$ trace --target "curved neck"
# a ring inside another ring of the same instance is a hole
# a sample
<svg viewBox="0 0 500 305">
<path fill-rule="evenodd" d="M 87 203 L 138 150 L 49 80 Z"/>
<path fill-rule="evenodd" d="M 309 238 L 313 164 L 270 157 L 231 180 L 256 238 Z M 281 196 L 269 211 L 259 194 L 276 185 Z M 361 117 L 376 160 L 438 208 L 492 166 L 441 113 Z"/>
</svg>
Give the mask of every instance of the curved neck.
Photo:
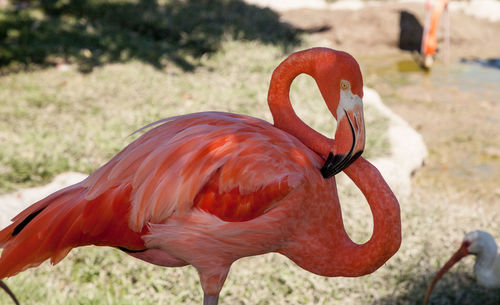
<svg viewBox="0 0 500 305">
<path fill-rule="evenodd" d="M 274 120 L 274 126 L 287 132 L 295 136 L 303 143 L 311 149 L 325 158 L 328 154 L 333 140 L 327 138 L 316 131 L 303 122 L 296 114 L 292 107 L 289 97 L 290 87 L 294 79 L 299 75 L 303 73 L 310 75 L 318 83 L 316 72 L 316 65 L 320 60 L 324 59 L 323 53 L 321 49 L 311 49 L 295 53 L 290 56 L 275 69 L 272 76 L 268 94 L 268 104 Z"/>
<path fill-rule="evenodd" d="M 480 257 L 478 254 L 474 267 L 474 272 L 477 278 L 478 282 L 482 285 L 486 287 L 495 288 L 500 288 L 500 254 L 491 253 L 485 257 Z"/>
<path fill-rule="evenodd" d="M 343 171 L 348 175 L 362 191 L 368 202 L 373 215 L 374 226 L 372 236 L 369 241 L 361 245 L 354 243 L 345 231 L 335 189 L 332 190 L 335 202 L 322 203 L 316 201 L 307 208 L 314 210 L 316 222 L 312 223 L 308 221 L 300 224 L 292 242 L 280 248 L 279 252 L 287 256 L 304 269 L 323 276 L 361 276 L 372 272 L 381 266 L 399 249 L 401 242 L 401 228 L 399 203 L 390 189 L 376 168 L 363 158 L 359 158 Z"/>
<path fill-rule="evenodd" d="M 493 238 L 491 237 L 487 239 L 484 239 L 481 251 L 477 253 L 474 268 L 477 272 L 483 272 L 487 271 L 492 272 L 496 260 L 498 255 L 497 252 L 498 248 Z"/>
<path fill-rule="evenodd" d="M 361 190 L 368 202 L 373 216 L 373 221 L 374 225 L 372 237 L 364 244 L 360 245 L 356 244 L 348 237 L 342 241 L 346 247 L 340 247 L 340 254 L 346 255 L 349 265 L 356 266 L 353 275 L 358 276 L 373 272 L 385 263 L 399 249 L 401 242 L 401 230 L 400 209 L 399 204 L 395 196 L 377 169 L 365 159 L 360 157 L 344 171 L 349 177 Z"/>
</svg>

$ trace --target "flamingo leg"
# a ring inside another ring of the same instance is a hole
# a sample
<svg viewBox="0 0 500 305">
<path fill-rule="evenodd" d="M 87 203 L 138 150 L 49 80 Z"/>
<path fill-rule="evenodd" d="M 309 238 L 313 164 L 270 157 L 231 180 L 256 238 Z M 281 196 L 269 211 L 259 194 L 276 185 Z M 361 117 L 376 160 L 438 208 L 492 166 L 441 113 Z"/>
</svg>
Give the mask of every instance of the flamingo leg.
<svg viewBox="0 0 500 305">
<path fill-rule="evenodd" d="M 203 305 L 218 305 L 218 303 L 219 295 L 214 296 L 212 295 L 207 295 L 205 292 L 204 296 L 204 300 Z"/>
<path fill-rule="evenodd" d="M 6 291 L 6 292 L 11 298 L 16 305 L 17 305 L 21 304 L 19 302 L 12 291 L 10 289 L 4 282 L 0 280 L 0 286 L 2 289 Z"/>
<path fill-rule="evenodd" d="M 445 38 L 445 48 L 446 64 L 448 64 L 449 66 L 450 60 L 450 14 L 448 4 L 446 4 L 444 12 Z"/>
</svg>

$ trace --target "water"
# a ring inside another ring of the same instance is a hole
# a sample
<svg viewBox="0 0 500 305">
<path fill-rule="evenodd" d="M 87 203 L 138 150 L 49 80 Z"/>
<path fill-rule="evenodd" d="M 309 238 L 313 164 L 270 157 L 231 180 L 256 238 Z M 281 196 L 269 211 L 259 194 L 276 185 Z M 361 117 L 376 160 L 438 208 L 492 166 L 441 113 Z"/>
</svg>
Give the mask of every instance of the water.
<svg viewBox="0 0 500 305">
<path fill-rule="evenodd" d="M 498 110 L 500 106 L 500 59 L 480 60 L 461 60 L 447 64 L 438 60 L 429 71 L 422 70 L 418 63 L 409 57 L 379 68 L 378 80 L 384 83 L 385 95 L 399 102 L 417 103 L 442 114 L 443 121 L 431 117 L 427 119 L 414 119 L 420 125 L 443 123 L 439 128 L 426 128 L 427 132 L 432 129 L 435 133 L 429 138 L 429 149 L 440 152 L 449 151 L 446 153 L 435 153 L 438 159 L 434 159 L 436 174 L 446 170 L 451 177 L 450 183 L 455 183 L 471 189 L 493 189 L 498 189 L 498 179 L 500 175 L 500 148 L 498 140 L 498 135 L 500 131 L 500 118 Z M 445 121 L 450 119 L 455 120 L 446 125 Z"/>
<path fill-rule="evenodd" d="M 404 73 L 413 72 L 420 72 L 425 73 L 425 72 L 415 60 L 402 60 L 397 62 L 397 68 L 398 72 Z"/>
<path fill-rule="evenodd" d="M 448 67 L 444 66 L 437 67 L 436 71 L 432 71 L 432 76 L 435 80 L 444 82 L 444 84 L 452 86 L 456 85 L 460 87 L 461 90 L 468 91 L 472 91 L 478 93 L 480 97 L 490 100 L 490 96 L 500 94 L 500 60 L 498 61 L 485 62 L 481 61 L 463 61 L 453 64 Z M 500 102 L 500 100 L 491 100 L 495 102 Z"/>
<path fill-rule="evenodd" d="M 415 60 L 404 60 L 397 62 L 397 71 L 403 74 L 410 73 L 417 73 L 429 78 L 433 84 L 439 84 L 444 87 L 455 87 L 461 90 L 473 93 L 480 99 L 488 101 L 500 102 L 500 59 L 478 60 L 468 60 L 462 59 L 461 61 L 448 65 L 441 63 L 436 63 L 430 71 L 423 70 Z"/>
</svg>

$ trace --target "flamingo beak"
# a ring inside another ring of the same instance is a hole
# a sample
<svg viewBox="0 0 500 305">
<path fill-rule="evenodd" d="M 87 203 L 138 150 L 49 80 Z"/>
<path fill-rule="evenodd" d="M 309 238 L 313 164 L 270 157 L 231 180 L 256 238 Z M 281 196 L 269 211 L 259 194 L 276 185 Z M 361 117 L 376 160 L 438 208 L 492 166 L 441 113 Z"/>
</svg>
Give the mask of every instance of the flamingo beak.
<svg viewBox="0 0 500 305">
<path fill-rule="evenodd" d="M 365 141 L 365 131 L 363 114 L 361 98 L 356 95 L 352 95 L 356 100 L 353 107 L 347 111 L 342 102 L 342 100 L 337 111 L 338 126 L 335 135 L 335 140 L 332 151 L 329 154 L 325 163 L 321 169 L 321 173 L 325 179 L 333 176 L 345 169 L 361 155 L 364 149 Z"/>
<path fill-rule="evenodd" d="M 425 296 L 424 303 L 422 304 L 426 305 L 428 302 L 431 293 L 435 285 L 440 278 L 456 263 L 469 254 L 468 248 L 468 244 L 464 241 L 461 246 L 445 264 L 439 271 L 435 276 L 428 289 Z"/>
</svg>

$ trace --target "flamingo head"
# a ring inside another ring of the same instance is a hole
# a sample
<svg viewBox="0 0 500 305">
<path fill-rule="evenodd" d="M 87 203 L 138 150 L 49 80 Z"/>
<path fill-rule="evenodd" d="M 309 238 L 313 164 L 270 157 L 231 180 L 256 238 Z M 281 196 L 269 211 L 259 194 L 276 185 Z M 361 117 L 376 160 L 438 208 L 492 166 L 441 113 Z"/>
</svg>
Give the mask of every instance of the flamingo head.
<svg viewBox="0 0 500 305">
<path fill-rule="evenodd" d="M 473 255 L 479 255 L 485 251 L 488 248 L 489 251 L 496 254 L 496 244 L 492 236 L 488 233 L 483 231 L 477 230 L 466 234 L 459 248 L 442 267 L 435 276 L 432 282 L 427 291 L 424 302 L 424 305 L 428 303 L 428 300 L 431 293 L 438 280 L 454 265 L 458 262 L 464 257 L 470 254 Z M 490 250 L 489 248 L 495 248 Z"/>
<path fill-rule="evenodd" d="M 323 177 L 328 178 L 333 176 L 343 170 L 361 155 L 364 149 L 365 141 L 365 132 L 362 96 L 363 98 L 363 82 L 361 72 L 358 64 L 354 58 L 347 53 L 339 51 L 333 51 L 316 65 L 316 81 L 328 108 L 337 121 L 337 128 L 335 134 L 334 141 L 325 163 L 321 170 Z"/>
<path fill-rule="evenodd" d="M 345 52 L 324 48 L 313 48 L 294 53 L 281 63 L 273 72 L 268 97 L 269 106 L 273 116 L 275 126 L 296 136 L 314 151 L 327 159 L 321 169 L 322 174 L 325 179 L 333 176 L 346 168 L 363 152 L 365 141 L 365 131 L 363 113 L 363 84 L 362 75 L 358 64 L 352 56 Z M 330 112 L 337 121 L 337 127 L 333 141 L 313 130 L 302 121 L 298 117 L 292 108 L 289 98 L 289 89 L 294 78 L 301 73 L 305 73 L 313 77 Z"/>
</svg>

